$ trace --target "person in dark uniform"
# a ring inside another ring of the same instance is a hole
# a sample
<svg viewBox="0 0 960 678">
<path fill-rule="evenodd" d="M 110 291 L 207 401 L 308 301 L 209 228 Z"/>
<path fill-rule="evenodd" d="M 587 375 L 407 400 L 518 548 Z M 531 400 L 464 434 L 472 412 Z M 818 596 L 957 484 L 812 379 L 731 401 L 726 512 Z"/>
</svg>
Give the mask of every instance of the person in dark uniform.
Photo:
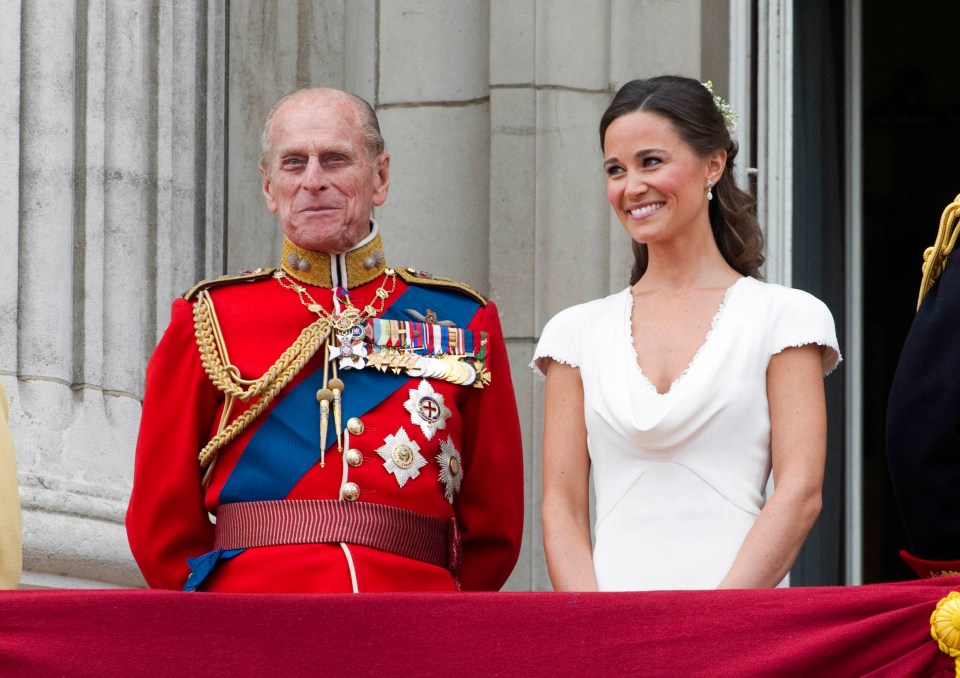
<svg viewBox="0 0 960 678">
<path fill-rule="evenodd" d="M 506 350 L 495 305 L 465 285 L 389 264 L 372 210 L 387 199 L 390 163 L 373 109 L 361 98 L 333 89 L 305 89 L 283 97 L 266 120 L 260 169 L 267 206 L 276 214 L 285 239 L 279 268 L 201 283 L 173 304 L 171 321 L 148 366 L 127 530 L 132 551 L 150 587 L 218 591 L 329 592 L 413 590 L 500 589 L 519 554 L 524 506 L 521 437 Z"/>
<path fill-rule="evenodd" d="M 901 557 L 921 577 L 960 576 L 960 415 L 960 254 L 950 255 L 960 231 L 960 196 L 944 212 L 936 244 L 924 253 L 923 278 L 917 312 L 904 344 L 889 396 L 886 433 L 888 465 L 910 548 L 901 552 Z"/>
</svg>

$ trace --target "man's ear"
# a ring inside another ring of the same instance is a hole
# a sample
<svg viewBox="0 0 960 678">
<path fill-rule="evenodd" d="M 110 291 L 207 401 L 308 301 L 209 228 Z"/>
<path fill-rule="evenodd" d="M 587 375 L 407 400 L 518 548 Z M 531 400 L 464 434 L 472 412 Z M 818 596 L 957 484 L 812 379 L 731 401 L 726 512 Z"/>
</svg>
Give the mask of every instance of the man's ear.
<svg viewBox="0 0 960 678">
<path fill-rule="evenodd" d="M 384 152 L 376 158 L 374 168 L 375 174 L 374 181 L 373 202 L 374 206 L 381 206 L 385 201 L 387 197 L 390 182 L 389 173 L 390 158 L 389 153 Z"/>
<path fill-rule="evenodd" d="M 277 209 L 277 204 L 272 194 L 272 183 L 269 174 L 262 164 L 259 165 L 259 170 L 263 180 L 262 184 L 262 188 L 266 201 L 268 209 L 273 213 L 275 213 Z"/>
</svg>

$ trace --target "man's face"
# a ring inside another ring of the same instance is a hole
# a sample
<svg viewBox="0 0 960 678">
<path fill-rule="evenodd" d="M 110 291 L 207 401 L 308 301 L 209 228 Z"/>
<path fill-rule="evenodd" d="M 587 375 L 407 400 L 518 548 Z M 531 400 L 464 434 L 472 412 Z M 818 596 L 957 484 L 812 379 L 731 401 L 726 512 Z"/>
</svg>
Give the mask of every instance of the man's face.
<svg viewBox="0 0 960 678">
<path fill-rule="evenodd" d="M 269 132 L 271 150 L 260 169 L 268 208 L 277 215 L 284 234 L 298 247 L 335 254 L 345 252 L 368 235 L 372 208 L 384 204 L 389 184 L 389 155 L 384 153 L 374 159 L 370 157 L 354 103 L 348 99 L 313 92 L 287 101 L 275 112 Z"/>
</svg>

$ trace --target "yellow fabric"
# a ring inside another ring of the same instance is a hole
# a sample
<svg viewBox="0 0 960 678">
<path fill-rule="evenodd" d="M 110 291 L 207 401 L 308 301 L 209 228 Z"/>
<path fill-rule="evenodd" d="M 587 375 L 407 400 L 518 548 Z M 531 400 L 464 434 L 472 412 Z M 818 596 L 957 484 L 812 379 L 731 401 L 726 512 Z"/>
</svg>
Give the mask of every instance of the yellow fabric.
<svg viewBox="0 0 960 678">
<path fill-rule="evenodd" d="M 958 195 L 951 204 L 946 207 L 942 214 L 936 240 L 933 246 L 927 248 L 923 254 L 924 261 L 922 267 L 922 279 L 917 306 L 918 310 L 925 295 L 941 274 L 960 234 L 960 195 Z"/>
<path fill-rule="evenodd" d="M 15 589 L 19 583 L 22 567 L 22 538 L 20 508 L 13 442 L 8 425 L 8 405 L 5 392 L 0 382 L 0 589 Z"/>
<path fill-rule="evenodd" d="M 287 274 L 303 283 L 319 287 L 332 288 L 331 260 L 335 257 L 324 252 L 303 249 L 284 237 L 282 248 L 281 266 Z M 381 275 L 386 267 L 383 243 L 378 232 L 369 242 L 362 246 L 344 253 L 347 278 L 345 287 L 354 288 L 372 281 Z M 292 265 L 290 259 L 292 254 L 295 260 L 308 262 L 309 266 L 305 271 Z"/>
</svg>

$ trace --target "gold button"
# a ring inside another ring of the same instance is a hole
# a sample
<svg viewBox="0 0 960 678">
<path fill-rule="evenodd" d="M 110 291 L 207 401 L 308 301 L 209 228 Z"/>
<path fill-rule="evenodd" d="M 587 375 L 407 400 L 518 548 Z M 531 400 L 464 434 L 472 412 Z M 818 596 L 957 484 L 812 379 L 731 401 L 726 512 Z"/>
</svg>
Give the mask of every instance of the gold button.
<svg viewBox="0 0 960 678">
<path fill-rule="evenodd" d="M 455 476 L 460 473 L 460 464 L 459 460 L 455 457 L 451 457 L 449 461 L 449 469 L 451 474 Z"/>
<path fill-rule="evenodd" d="M 361 419 L 356 417 L 351 417 L 347 422 L 347 428 L 349 432 L 353 435 L 359 435 L 363 433 L 364 429 L 364 425 Z"/>
<path fill-rule="evenodd" d="M 356 449 L 352 448 L 345 451 L 345 457 L 348 464 L 353 467 L 359 467 L 363 462 L 363 457 L 360 451 Z"/>
<path fill-rule="evenodd" d="M 348 482 L 342 486 L 342 493 L 344 498 L 349 501 L 355 501 L 359 498 L 360 492 L 360 488 L 356 483 Z"/>
</svg>

